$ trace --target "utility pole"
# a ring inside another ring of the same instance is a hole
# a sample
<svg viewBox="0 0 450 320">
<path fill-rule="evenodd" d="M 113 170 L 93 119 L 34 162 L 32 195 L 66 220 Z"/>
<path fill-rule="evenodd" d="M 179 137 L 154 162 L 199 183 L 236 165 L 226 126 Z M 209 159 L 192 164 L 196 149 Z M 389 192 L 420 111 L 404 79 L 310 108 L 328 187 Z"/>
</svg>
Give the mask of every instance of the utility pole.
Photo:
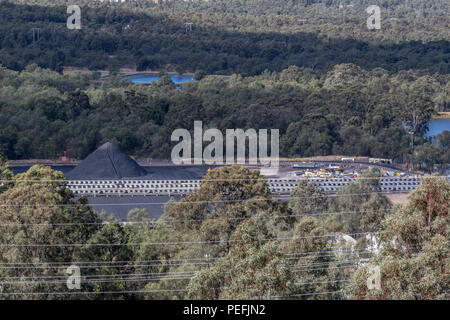
<svg viewBox="0 0 450 320">
<path fill-rule="evenodd" d="M 408 134 L 412 135 L 411 136 L 411 146 L 413 152 L 414 144 L 414 132 L 410 131 L 408 131 Z"/>
<path fill-rule="evenodd" d="M 32 28 L 31 31 L 32 29 L 33 37 L 33 42 L 38 41 L 39 41 L 40 37 L 40 28 Z"/>
<path fill-rule="evenodd" d="M 342 17 L 342 24 L 344 24 L 345 8 L 343 3 L 342 2 L 339 4 L 338 19 L 341 17 Z M 342 12 L 341 10 L 342 8 Z"/>
<path fill-rule="evenodd" d="M 397 18 L 390 18 L 389 21 L 391 22 L 391 26 L 394 32 L 397 32 L 398 30 L 398 23 L 399 19 Z"/>
</svg>

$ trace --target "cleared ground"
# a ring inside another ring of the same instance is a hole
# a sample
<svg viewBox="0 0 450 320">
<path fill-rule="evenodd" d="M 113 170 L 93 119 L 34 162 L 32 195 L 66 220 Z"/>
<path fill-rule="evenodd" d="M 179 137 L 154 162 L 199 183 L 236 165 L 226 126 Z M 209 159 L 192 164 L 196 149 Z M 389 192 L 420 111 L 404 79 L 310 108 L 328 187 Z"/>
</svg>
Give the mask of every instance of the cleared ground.
<svg viewBox="0 0 450 320">
<path fill-rule="evenodd" d="M 407 203 L 408 199 L 409 193 L 397 193 L 393 194 L 385 194 L 388 199 L 394 204 L 403 204 Z"/>
<path fill-rule="evenodd" d="M 181 196 L 153 196 L 149 197 L 143 196 L 125 196 L 121 197 L 89 197 L 88 200 L 93 209 L 99 212 L 103 211 L 108 215 L 113 215 L 120 220 L 125 221 L 130 210 L 137 208 L 146 209 L 151 218 L 159 218 L 164 212 L 164 204 L 172 199 L 177 201 L 181 199 Z"/>
</svg>

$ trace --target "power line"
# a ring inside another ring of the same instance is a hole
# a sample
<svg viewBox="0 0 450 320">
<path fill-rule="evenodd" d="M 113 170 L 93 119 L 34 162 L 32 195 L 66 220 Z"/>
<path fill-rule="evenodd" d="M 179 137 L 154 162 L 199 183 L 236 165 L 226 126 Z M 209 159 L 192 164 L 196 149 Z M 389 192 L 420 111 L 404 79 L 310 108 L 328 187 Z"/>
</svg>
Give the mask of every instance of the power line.
<svg viewBox="0 0 450 320">
<path fill-rule="evenodd" d="M 168 279 L 164 277 L 182 277 L 193 276 L 202 270 L 192 270 L 194 271 L 172 272 L 164 272 L 142 273 L 137 273 L 109 274 L 91 275 L 87 275 L 81 278 L 88 280 L 115 279 L 118 281 L 125 278 L 140 277 L 149 277 L 154 278 L 158 277 L 162 280 Z M 0 279 L 17 279 L 20 281 L 11 281 L 14 282 L 20 282 L 24 279 L 34 279 L 38 280 L 43 279 L 51 279 L 58 280 L 59 277 L 61 281 L 66 281 L 68 277 L 67 275 L 55 275 L 51 276 L 20 276 L 0 277 Z M 343 265 L 325 268 L 311 269 L 312 270 L 342 269 L 354 264 L 349 264 L 347 263 Z M 297 270 L 290 268 L 293 273 L 304 271 L 309 271 L 309 269 L 301 270 Z M 222 273 L 226 274 L 230 271 L 225 271 Z"/>
<path fill-rule="evenodd" d="M 340 293 L 343 291 L 341 290 L 337 290 L 339 291 L 323 292 L 316 292 L 310 293 L 298 294 L 288 295 L 291 297 L 298 297 L 305 296 L 318 295 L 333 294 Z M 283 298 L 283 296 L 275 296 L 272 298 Z"/>
<path fill-rule="evenodd" d="M 121 264 L 128 265 L 132 263 L 145 263 L 164 262 L 168 262 L 172 261 L 174 262 L 193 261 L 197 262 L 202 261 L 212 261 L 225 258 L 226 256 L 220 257 L 196 258 L 174 259 L 164 259 L 142 260 L 132 260 L 110 261 L 77 261 L 55 262 L 0 262 L 0 268 L 4 265 L 10 266 L 11 265 L 62 265 L 61 267 L 73 265 L 87 265 L 91 264 L 91 267 L 96 267 L 102 264 L 108 263 L 113 265 L 116 264 Z M 285 258 L 285 260 L 293 260 L 312 257 L 315 258 L 327 257 L 332 256 L 338 254 L 342 254 L 346 255 L 353 254 L 359 252 L 370 252 L 370 250 L 364 249 L 355 249 L 347 250 L 347 252 L 343 253 L 336 252 L 331 249 L 324 251 L 318 251 L 291 253 L 286 253 L 282 255 L 290 258 Z M 179 265 L 177 264 L 158 264 L 155 266 L 175 265 Z M 180 265 L 188 265 L 193 264 L 188 262 Z M 323 253 L 318 255 L 314 253 Z"/>
<path fill-rule="evenodd" d="M 10 266 L 12 265 L 4 266 L 0 265 L 0 269 L 55 269 L 66 268 L 72 265 L 85 269 L 102 268 L 111 268 L 142 267 L 159 267 L 182 266 L 209 265 L 217 264 L 218 263 L 213 261 L 209 262 L 192 262 L 178 263 L 156 264 L 140 264 L 139 265 L 140 261 L 131 261 L 139 264 L 135 264 L 129 263 L 130 264 L 104 265 L 93 264 L 91 265 L 74 262 L 70 265 L 67 264 L 58 266 L 51 265 L 49 266 L 44 263 L 40 263 L 42 266 L 35 266 L 37 265 L 29 266 L 23 266 L 26 262 L 19 266 Z M 320 265 L 325 263 L 308 263 L 306 264 L 302 264 L 292 265 L 297 267 L 304 265 Z M 288 258 L 284 260 L 298 260 L 299 258 Z M 311 256 L 302 256 L 301 258 L 307 258 Z M 315 259 L 321 256 L 313 256 Z"/>
<path fill-rule="evenodd" d="M 110 294 L 143 293 L 151 293 L 174 292 L 185 292 L 189 289 L 161 289 L 159 290 L 134 290 L 112 291 L 90 292 L 34 292 L 36 293 L 28 292 L 13 292 L 9 293 L 5 292 L 0 292 L 0 295 L 74 295 L 105 294 Z M 315 292 L 300 294 L 288 295 L 294 297 L 316 295 L 333 294 L 342 292 L 342 289 L 337 291 L 325 292 Z M 286 296 L 274 296 L 271 298 L 282 298 Z M 213 288 L 216 289 L 227 289 L 225 288 Z"/>
<path fill-rule="evenodd" d="M 193 271 L 179 271 L 163 272 L 141 273 L 136 273 L 110 274 L 88 275 L 84 277 L 87 279 L 104 278 L 108 278 L 128 276 L 144 276 L 155 275 L 153 276 L 162 275 L 185 275 L 194 274 L 200 270 L 195 270 Z M 10 276 L 0 277 L 0 279 L 47 279 L 62 278 L 67 279 L 68 275 L 54 275 L 50 276 Z"/>
<path fill-rule="evenodd" d="M 29 292 L 14 292 L 10 293 L 4 292 L 0 292 L 0 295 L 68 295 L 91 294 L 113 294 L 136 293 L 150 293 L 173 292 L 178 292 L 189 291 L 186 289 L 162 289 L 158 290 L 136 290 L 116 291 L 112 291 L 90 292 L 37 292 L 33 293 Z"/>
<path fill-rule="evenodd" d="M 90 283 L 99 283 L 122 282 L 146 282 L 162 280 L 189 280 L 193 277 L 182 277 L 166 278 L 160 277 L 158 278 L 142 278 L 120 279 L 101 279 L 97 280 L 93 279 L 89 280 L 83 280 L 82 282 L 83 284 Z M 47 281 L 8 281 L 0 282 L 0 285 L 13 285 L 34 284 L 63 284 L 67 283 L 67 280 L 49 280 Z"/>
<path fill-rule="evenodd" d="M 86 269 L 95 268 L 114 268 L 137 267 L 156 267 L 171 266 L 194 265 L 209 265 L 215 263 L 201 262 L 191 262 L 193 263 L 170 264 L 135 264 L 113 265 L 77 265 L 76 263 L 72 264 L 80 268 Z M 44 266 L 9 266 L 5 267 L 0 265 L 0 269 L 56 269 L 68 267 L 68 265 L 60 266 L 48 266 L 42 265 Z"/>
<path fill-rule="evenodd" d="M 215 220 L 225 221 L 236 220 L 244 220 L 252 217 L 238 217 L 216 218 L 206 218 L 192 219 L 163 219 L 161 218 L 153 220 L 145 221 L 134 221 L 118 222 L 117 223 L 126 225 L 141 224 L 155 224 L 161 222 L 166 222 L 170 223 L 177 222 L 194 222 L 208 220 L 206 221 Z M 0 227 L 25 226 L 64 226 L 87 225 L 104 225 L 113 224 L 117 222 L 101 221 L 101 222 L 60 223 L 14 223 L 0 224 Z M 292 215 L 272 214 L 271 217 L 302 217 L 315 216 L 335 214 L 357 214 L 362 212 L 360 211 L 339 211 L 335 212 L 325 212 L 308 214 Z M 371 213 L 377 212 L 388 211 L 392 211 L 392 208 L 385 208 L 387 209 L 372 210 Z"/>
<path fill-rule="evenodd" d="M 39 269 L 48 268 L 52 269 L 69 267 L 69 266 L 74 265 L 78 266 L 83 265 L 84 268 L 107 268 L 114 267 L 159 266 L 157 267 L 166 266 L 181 266 L 198 265 L 198 262 L 202 262 L 209 265 L 216 264 L 216 261 L 226 257 L 209 257 L 211 258 L 179 259 L 165 259 L 143 260 L 104 261 L 86 261 L 82 262 L 78 261 L 64 262 L 8 262 L 0 263 L 0 269 Z M 287 253 L 283 254 L 285 260 L 296 260 L 312 258 L 316 259 L 337 256 L 348 256 L 366 252 L 370 253 L 370 250 L 364 249 L 355 249 L 347 250 L 344 252 L 334 251 L 331 249 L 326 251 L 313 251 L 309 252 Z M 174 263 L 150 265 L 152 264 L 137 265 L 132 263 L 148 263 L 161 262 L 184 262 L 180 264 L 172 264 Z M 36 267 L 20 267 L 24 265 L 32 265 Z M 58 264 L 61 266 L 56 267 L 51 267 Z M 108 262 L 111 265 L 103 265 Z M 42 265 L 42 267 L 35 266 L 37 265 Z M 332 262 L 337 260 L 328 260 Z M 13 265 L 20 265 L 18 267 Z M 189 261 L 195 261 L 193 263 Z"/>
<path fill-rule="evenodd" d="M 219 240 L 197 241 L 190 241 L 168 242 L 153 242 L 145 243 L 147 242 L 137 243 L 91 243 L 55 244 L 24 244 L 4 243 L 0 244 L 0 247 L 72 247 L 95 246 L 136 246 L 159 245 L 166 245 L 189 244 L 215 244 L 237 242 L 243 242 L 243 240 L 233 239 L 227 240 Z M 258 241 L 288 241 L 293 240 L 315 238 L 335 237 L 339 234 L 327 234 L 329 235 L 313 236 L 292 237 L 286 238 L 272 238 L 258 239 Z M 361 232 L 363 233 L 344 234 L 350 236 L 354 235 L 377 234 L 383 232 Z"/>
<path fill-rule="evenodd" d="M 194 277 L 180 277 L 164 278 L 144 277 L 142 278 L 118 279 L 98 279 L 84 280 L 80 281 L 84 284 L 88 283 L 99 283 L 122 282 L 143 282 L 163 280 L 189 280 Z M 42 281 L 6 281 L 0 282 L 0 285 L 12 285 L 35 284 L 66 284 L 67 280 L 46 280 Z M 293 283 L 296 285 L 325 284 L 330 283 L 351 282 L 348 278 L 347 280 L 341 280 L 319 281 L 306 282 L 298 283 Z"/>
<path fill-rule="evenodd" d="M 170 280 L 183 280 L 192 279 L 200 270 L 193 270 L 195 271 L 183 272 L 172 272 L 127 274 L 95 275 L 84 276 L 82 282 L 85 283 L 110 282 L 132 281 L 136 282 L 161 280 L 165 281 Z M 4 279 L 7 281 L 1 281 L 0 285 L 5 284 L 29 284 L 52 283 L 65 283 L 69 277 L 56 275 L 54 276 L 37 276 L 19 277 L 21 276 L 13 277 L 1 277 L 0 279 Z M 291 272 L 295 273 L 303 271 L 306 272 L 313 270 L 318 270 L 339 269 L 346 268 L 350 266 L 356 266 L 356 263 L 341 262 L 340 266 L 320 268 L 316 269 L 312 268 L 297 270 L 291 267 Z M 297 285 L 313 284 L 333 282 L 342 282 L 340 281 L 324 281 L 320 282 L 316 282 L 294 283 Z M 224 274 L 226 274 L 230 271 L 225 271 Z M 26 279 L 33 279 L 33 281 L 29 280 L 23 280 Z M 332 264 L 331 262 L 326 265 Z M 44 280 L 46 279 L 52 279 L 50 280 Z"/>
<path fill-rule="evenodd" d="M 350 279 L 346 279 L 344 280 L 337 280 L 323 281 L 307 282 L 297 283 L 293 283 L 296 285 L 300 285 L 317 284 L 333 283 L 344 282 L 350 282 Z"/>
<path fill-rule="evenodd" d="M 111 206 L 132 206 L 155 205 L 169 205 L 184 204 L 182 205 L 191 204 L 199 204 L 222 203 L 231 203 L 261 201 L 276 201 L 282 199 L 266 198 L 260 198 L 238 199 L 214 200 L 190 201 L 182 201 L 186 199 L 184 198 L 179 202 L 171 204 L 167 202 L 137 203 L 111 203 L 79 204 L 75 203 L 71 204 L 0 204 L 0 207 L 68 207 Z M 330 194 L 313 196 L 301 197 L 294 197 L 287 195 L 277 197 L 280 198 L 286 197 L 290 200 L 295 199 L 302 199 L 325 198 L 356 196 L 362 195 L 383 194 L 399 194 L 406 193 L 401 191 L 395 192 L 374 191 L 370 192 L 359 193 L 345 194 Z"/>
<path fill-rule="evenodd" d="M 296 270 L 300 267 L 309 266 L 314 266 L 312 267 L 327 265 L 335 263 L 338 264 L 345 264 L 356 261 L 361 261 L 361 259 L 353 259 L 349 260 L 337 261 L 322 262 L 314 263 L 310 263 L 300 264 L 290 265 L 290 267 Z"/>
<path fill-rule="evenodd" d="M 113 264 L 120 263 L 146 262 L 160 262 L 177 261 L 175 262 L 184 261 L 197 261 L 214 260 L 219 259 L 224 257 L 218 257 L 216 258 L 207 258 L 185 259 L 166 259 L 144 260 L 131 260 L 109 261 L 87 261 L 81 262 L 77 261 L 63 262 L 14 262 L 0 263 L 0 267 L 2 265 L 26 264 L 24 265 L 33 264 L 51 264 L 49 265 L 56 264 L 70 265 L 77 264 L 100 264 L 109 263 Z"/>
<path fill-rule="evenodd" d="M 173 271 L 163 272 L 141 273 L 128 273 L 105 275 L 104 274 L 98 275 L 87 275 L 86 278 L 105 277 L 114 277 L 131 276 L 154 275 L 163 275 L 186 274 L 190 274 L 198 272 L 200 270 L 194 270 L 192 271 Z M 335 263 L 340 264 L 348 264 L 349 262 L 360 261 L 362 259 L 352 259 L 350 260 L 345 260 L 341 261 L 337 260 L 330 260 L 326 262 L 322 262 L 314 263 L 314 262 L 292 265 L 289 267 L 293 270 L 305 270 L 303 269 L 298 269 L 299 267 L 308 266 L 316 266 L 327 265 Z M 32 278 L 30 279 L 39 278 L 47 278 L 66 277 L 64 276 L 53 275 L 51 276 L 15 276 L 0 277 L 0 279 L 13 279 Z M 99 268 L 122 267 L 135 267 L 136 265 L 131 264 L 122 266 L 98 265 L 86 266 L 86 268 Z M 310 256 L 301 256 L 297 258 L 289 258 L 285 260 L 294 259 L 298 259 L 312 257 L 317 258 L 321 257 L 319 256 L 308 255 Z M 183 264 L 168 264 L 165 266 L 181 266 L 185 265 L 188 266 L 193 264 L 185 263 Z M 210 265 L 217 264 L 217 262 L 210 263 L 204 263 Z M 352 254 L 354 252 L 348 252 L 346 255 Z M 34 269 L 41 269 L 41 267 L 34 267 Z M 72 265 L 76 265 L 77 262 L 73 262 Z M 160 265 L 154 265 L 157 266 L 163 266 L 162 264 Z M 33 267 L 24 267 L 29 268 L 33 269 Z M 60 267 L 68 267 L 66 265 Z M 368 251 L 366 250 L 358 250 L 361 251 Z M 103 261 L 98 263 L 104 263 Z M 150 266 L 148 265 L 142 265 L 145 266 Z M 25 264 L 29 264 L 28 262 Z M 46 266 L 42 267 L 45 268 Z"/>
<path fill-rule="evenodd" d="M 349 267 L 354 266 L 356 266 L 356 264 L 353 264 L 349 263 L 347 264 L 343 264 L 340 266 L 329 266 L 325 268 L 314 268 L 296 269 L 292 269 L 291 271 L 292 273 L 303 272 L 308 272 L 321 270 L 336 269 L 340 269 Z"/>
</svg>

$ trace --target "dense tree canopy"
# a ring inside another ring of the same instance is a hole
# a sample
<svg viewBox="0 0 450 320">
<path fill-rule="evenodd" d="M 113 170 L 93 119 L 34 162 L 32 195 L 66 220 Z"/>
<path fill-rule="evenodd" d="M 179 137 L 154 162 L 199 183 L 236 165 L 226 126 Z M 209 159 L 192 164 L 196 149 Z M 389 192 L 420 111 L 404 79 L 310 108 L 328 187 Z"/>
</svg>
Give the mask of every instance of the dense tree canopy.
<svg viewBox="0 0 450 320">
<path fill-rule="evenodd" d="M 2 1 L 0 8 L 0 63 L 4 66 L 0 71 L 0 151 L 10 159 L 57 158 L 66 150 L 71 158 L 83 158 L 104 142 L 114 142 L 133 155 L 156 158 L 168 158 L 171 149 L 170 134 L 176 128 L 192 129 L 194 120 L 202 120 L 207 128 L 277 128 L 281 134 L 281 155 L 286 157 L 343 154 L 392 158 L 428 170 L 435 164 L 448 163 L 442 143 L 427 144 L 423 137 L 427 129 L 427 122 L 435 112 L 449 110 L 448 54 L 449 50 L 448 8 L 443 0 L 379 1 L 383 11 L 383 30 L 374 33 L 365 26 L 367 2 L 257 0 L 179 1 L 130 1 L 120 2 L 80 1 L 75 4 L 82 5 L 82 30 L 67 30 L 66 1 Z M 123 67 L 133 70 L 162 70 L 160 80 L 148 87 L 126 83 L 116 73 Z M 193 72 L 197 82 L 184 85 L 179 91 L 164 71 Z M 60 72 L 67 67 L 92 70 L 111 70 L 110 77 L 100 79 L 97 72 L 62 76 L 48 70 Z M 232 75 L 228 81 L 208 75 Z M 193 31 L 187 31 L 184 24 L 189 21 L 194 24 Z M 31 31 L 39 27 L 39 40 Z M 433 157 L 423 157 L 429 152 Z"/>
<path fill-rule="evenodd" d="M 56 158 L 66 153 L 72 158 L 83 158 L 107 141 L 118 144 L 128 153 L 139 157 L 168 158 L 174 143 L 170 142 L 171 133 L 178 128 L 193 129 L 194 120 L 202 120 L 204 128 L 217 128 L 223 132 L 228 128 L 280 129 L 280 155 L 284 157 L 330 155 L 357 155 L 389 158 L 405 161 L 417 156 L 416 165 L 423 165 L 420 146 L 427 141 L 422 137 L 427 129 L 427 123 L 435 112 L 448 110 L 448 76 L 424 72 L 402 71 L 392 76 L 382 69 L 368 71 L 351 64 L 336 65 L 323 77 L 309 69 L 292 66 L 280 72 L 267 71 L 256 77 L 244 77 L 234 74 L 228 81 L 216 76 L 208 76 L 197 82 L 185 83 L 179 91 L 163 72 L 160 81 L 148 86 L 127 83 L 118 76 L 99 81 L 95 74 L 85 73 L 63 75 L 31 65 L 21 72 L 0 68 L 0 149 L 9 159 Z M 446 135 L 434 142 L 436 162 L 445 163 Z M 414 154 L 411 148 L 411 138 L 404 126 L 414 127 Z"/>
<path fill-rule="evenodd" d="M 353 275 L 349 289 L 352 299 L 448 299 L 449 281 L 449 268 L 450 264 L 449 255 L 449 201 L 450 193 L 449 182 L 444 179 L 433 176 L 425 177 L 419 188 L 410 195 L 408 204 L 397 208 L 394 213 L 385 219 L 382 237 L 382 249 L 374 258 L 370 265 L 362 267 Z M 380 288 L 369 290 L 367 284 L 370 266 L 378 266 L 380 270 Z"/>
<path fill-rule="evenodd" d="M 352 62 L 361 67 L 370 69 L 381 67 L 393 72 L 411 69 L 428 69 L 433 72 L 449 73 L 448 60 L 449 51 L 448 10 L 445 0 L 417 0 L 413 2 L 379 1 L 379 5 L 383 8 L 383 30 L 379 32 L 368 30 L 365 23 L 368 15 L 364 10 L 375 2 L 353 1 L 341 9 L 342 1 L 296 1 L 274 0 L 267 1 L 251 0 L 195 1 L 191 4 L 181 1 L 164 1 L 159 6 L 150 1 L 127 1 L 123 3 L 88 1 L 74 3 L 82 6 L 82 30 L 70 30 L 66 28 L 67 12 L 67 1 L 25 1 L 35 5 L 26 5 L 23 0 L 9 2 L 3 1 L 0 7 L 0 18 L 3 22 L 0 28 L 0 63 L 11 69 L 20 70 L 32 63 L 59 71 L 65 66 L 86 67 L 92 70 L 101 69 L 115 70 L 121 66 L 136 67 L 140 70 L 150 69 L 155 70 L 171 66 L 171 70 L 184 70 L 193 72 L 202 69 L 210 74 L 217 73 L 253 75 L 266 70 L 279 71 L 291 65 L 303 66 L 325 72 L 337 64 Z M 194 23 L 193 31 L 186 33 L 185 22 Z M 40 28 L 40 39 L 36 40 L 31 28 Z M 55 6 L 45 6 L 50 2 L 55 2 Z"/>
<path fill-rule="evenodd" d="M 372 174 L 360 183 L 351 185 L 337 197 L 328 197 L 320 194 L 312 182 L 303 183 L 293 192 L 291 205 L 273 199 L 262 176 L 257 172 L 239 166 L 216 168 L 207 173 L 200 188 L 182 200 L 168 203 L 164 215 L 155 222 L 144 209 L 131 210 L 126 224 L 109 217 L 103 217 L 88 206 L 85 199 L 74 200 L 73 195 L 65 186 L 65 179 L 62 173 L 43 166 L 34 166 L 26 172 L 15 176 L 12 185 L 0 195 L 0 276 L 1 299 L 185 299 L 344 299 L 349 297 L 359 299 L 426 299 L 445 298 L 448 291 L 448 218 L 449 184 L 446 180 L 432 176 L 425 177 L 422 185 L 412 193 L 408 203 L 394 208 L 394 212 L 389 214 L 391 206 L 384 197 L 376 193 L 377 178 Z M 367 289 L 368 269 L 373 264 L 381 268 L 381 290 L 373 291 Z M 75 290 L 66 286 L 68 266 L 80 266 L 80 288 Z M 369 264 L 360 264 L 369 258 Z"/>
<path fill-rule="evenodd" d="M 332 196 L 321 193 L 314 181 L 303 180 L 292 193 L 290 202 L 274 199 L 263 175 L 242 165 L 209 169 L 199 188 L 179 201 L 170 200 L 160 219 L 150 219 L 145 209 L 130 210 L 126 223 L 92 210 L 85 198 L 75 199 L 62 173 L 40 165 L 14 177 L 7 159 L 59 158 L 66 152 L 70 158 L 82 159 L 108 140 L 119 145 L 131 156 L 167 159 L 172 149 L 171 134 L 178 127 L 193 131 L 194 121 L 201 120 L 204 128 L 280 129 L 280 156 L 303 157 L 326 155 L 346 155 L 391 158 L 428 171 L 450 162 L 450 131 L 445 131 L 434 138 L 425 138 L 429 121 L 437 112 L 450 111 L 448 0 L 377 1 L 305 0 L 126 1 L 121 2 L 78 0 L 82 14 L 82 30 L 69 30 L 66 26 L 68 0 L 0 0 L 0 299 L 436 299 L 449 299 L 449 181 L 428 175 L 404 205 L 393 206 L 378 190 L 379 173 L 370 171 Z M 159 71 L 159 80 L 149 85 L 133 84 L 124 80 L 119 71 Z M 366 27 L 367 5 L 378 4 L 382 9 L 382 31 L 371 31 Z M 191 72 L 196 81 L 177 86 L 171 80 L 167 71 Z M 80 267 L 80 288 L 70 289 L 66 284 L 68 266 Z M 380 268 L 381 288 L 373 290 L 366 284 L 373 266 Z M 193 22 L 191 31 L 184 23 Z"/>
<path fill-rule="evenodd" d="M 65 268 L 55 268 L 51 265 L 55 263 L 67 264 L 66 269 L 70 264 L 73 255 L 77 248 L 73 246 L 67 247 L 59 247 L 58 244 L 85 243 L 90 237 L 92 232 L 96 230 L 96 225 L 100 220 L 87 204 L 86 198 L 74 202 L 72 192 L 64 187 L 65 178 L 62 173 L 43 166 L 35 165 L 25 173 L 17 175 L 14 180 L 14 185 L 0 195 L 0 226 L 1 230 L 0 235 L 0 261 L 1 265 L 0 272 L 2 279 L 12 279 L 4 282 L 0 285 L 0 292 L 5 293 L 11 292 L 10 298 L 16 298 L 25 296 L 15 296 L 12 292 L 50 292 L 55 286 L 52 282 L 40 281 L 30 282 L 33 276 L 43 279 L 57 279 L 65 275 Z M 29 298 L 54 298 L 50 296 L 29 296 Z"/>
</svg>

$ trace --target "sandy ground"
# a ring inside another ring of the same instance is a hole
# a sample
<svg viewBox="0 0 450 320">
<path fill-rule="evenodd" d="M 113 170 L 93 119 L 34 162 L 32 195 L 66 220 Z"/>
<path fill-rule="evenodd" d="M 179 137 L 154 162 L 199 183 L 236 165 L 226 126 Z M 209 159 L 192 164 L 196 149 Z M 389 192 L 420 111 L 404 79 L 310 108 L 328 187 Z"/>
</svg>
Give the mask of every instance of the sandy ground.
<svg viewBox="0 0 450 320">
<path fill-rule="evenodd" d="M 409 193 L 397 193 L 393 194 L 385 194 L 388 199 L 394 204 L 404 204 L 408 202 L 408 199 Z"/>
<path fill-rule="evenodd" d="M 432 117 L 432 119 L 450 119 L 450 112 L 438 112 L 438 115 Z"/>
</svg>

